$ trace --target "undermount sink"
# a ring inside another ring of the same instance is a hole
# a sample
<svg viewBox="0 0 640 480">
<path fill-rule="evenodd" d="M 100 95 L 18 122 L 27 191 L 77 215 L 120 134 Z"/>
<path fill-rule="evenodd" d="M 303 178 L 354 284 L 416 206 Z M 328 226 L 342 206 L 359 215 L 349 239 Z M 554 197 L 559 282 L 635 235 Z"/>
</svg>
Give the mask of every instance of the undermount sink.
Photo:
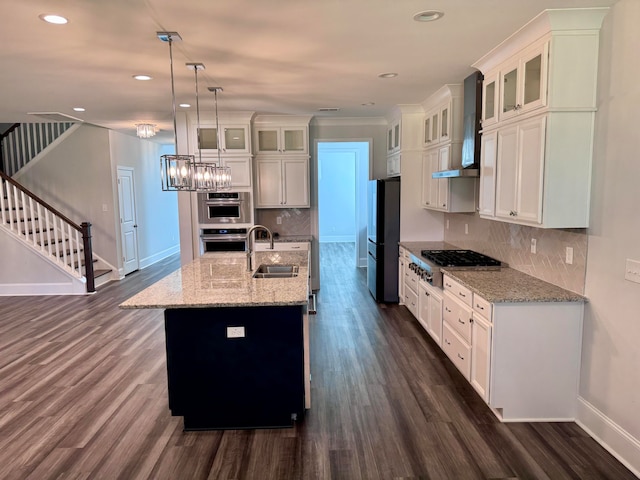
<svg viewBox="0 0 640 480">
<path fill-rule="evenodd" d="M 298 276 L 299 266 L 297 265 L 265 264 L 261 264 L 256 270 L 253 275 L 254 278 L 289 278 Z"/>
</svg>

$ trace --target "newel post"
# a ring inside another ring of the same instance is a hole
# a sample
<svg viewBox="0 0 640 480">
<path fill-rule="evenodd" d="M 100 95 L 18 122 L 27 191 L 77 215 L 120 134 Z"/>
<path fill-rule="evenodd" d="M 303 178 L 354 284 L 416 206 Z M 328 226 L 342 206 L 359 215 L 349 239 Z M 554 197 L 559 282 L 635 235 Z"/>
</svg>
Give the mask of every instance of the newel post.
<svg viewBox="0 0 640 480">
<path fill-rule="evenodd" d="M 93 264 L 91 240 L 91 224 L 88 222 L 81 223 L 81 228 L 83 240 L 83 246 L 85 270 L 87 292 L 91 293 L 95 292 L 95 284 Z"/>
</svg>

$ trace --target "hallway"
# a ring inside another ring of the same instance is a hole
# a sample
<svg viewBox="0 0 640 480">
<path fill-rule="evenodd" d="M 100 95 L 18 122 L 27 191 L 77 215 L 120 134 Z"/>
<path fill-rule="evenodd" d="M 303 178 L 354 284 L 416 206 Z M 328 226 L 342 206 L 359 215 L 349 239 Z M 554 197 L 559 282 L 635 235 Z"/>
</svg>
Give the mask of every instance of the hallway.
<svg viewBox="0 0 640 480">
<path fill-rule="evenodd" d="M 312 406 L 304 420 L 291 429 L 194 432 L 182 432 L 182 418 L 169 416 L 167 396 L 163 318 L 160 310 L 122 311 L 116 305 L 180 265 L 176 257 L 129 275 L 125 280 L 103 287 L 97 295 L 82 297 L 2 297 L 0 301 L 0 478 L 9 479 L 321 479 L 449 478 L 454 479 L 631 479 L 636 478 L 575 424 L 501 424 L 403 306 L 375 304 L 366 288 L 366 270 L 354 268 L 353 244 L 320 244 L 322 288 L 318 293 L 318 314 L 310 317 L 311 340 Z"/>
</svg>

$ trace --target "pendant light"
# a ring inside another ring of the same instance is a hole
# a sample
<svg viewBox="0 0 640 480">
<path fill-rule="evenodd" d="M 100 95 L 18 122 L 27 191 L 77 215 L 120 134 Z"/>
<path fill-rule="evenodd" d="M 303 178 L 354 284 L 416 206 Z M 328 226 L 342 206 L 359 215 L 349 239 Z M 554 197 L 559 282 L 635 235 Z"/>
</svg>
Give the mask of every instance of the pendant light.
<svg viewBox="0 0 640 480">
<path fill-rule="evenodd" d="M 208 87 L 208 90 L 214 93 L 215 103 L 215 116 L 216 124 L 217 146 L 218 163 L 215 174 L 215 179 L 216 189 L 220 191 L 229 190 L 231 189 L 231 171 L 230 167 L 223 166 L 221 160 L 220 154 L 221 146 L 221 137 L 219 125 L 218 108 L 218 104 L 217 95 L 218 91 L 223 91 L 223 87 Z"/>
<path fill-rule="evenodd" d="M 197 130 L 198 154 L 198 162 L 194 162 L 193 168 L 194 176 L 194 187 L 196 191 L 204 192 L 217 191 L 215 180 L 217 168 L 215 164 L 202 162 L 202 158 L 200 140 L 200 123 L 199 100 L 198 75 L 198 71 L 206 69 L 203 63 L 187 63 L 186 66 L 190 69 L 194 70 L 196 99 Z"/>
<path fill-rule="evenodd" d="M 176 115 L 175 89 L 174 82 L 172 47 L 173 42 L 182 40 L 180 35 L 176 32 L 157 32 L 158 39 L 169 44 L 170 63 L 173 117 L 175 155 L 161 155 L 161 169 L 162 191 L 192 191 L 195 189 L 194 184 L 194 157 L 189 155 L 179 155 Z"/>
</svg>

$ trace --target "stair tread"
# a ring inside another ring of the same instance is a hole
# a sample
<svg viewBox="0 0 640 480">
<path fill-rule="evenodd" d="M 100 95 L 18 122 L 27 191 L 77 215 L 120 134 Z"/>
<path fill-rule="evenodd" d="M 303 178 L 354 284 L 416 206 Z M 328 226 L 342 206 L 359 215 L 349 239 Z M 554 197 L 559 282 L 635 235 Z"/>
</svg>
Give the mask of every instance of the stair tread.
<svg viewBox="0 0 640 480">
<path fill-rule="evenodd" d="M 94 270 L 94 279 L 100 277 L 109 273 L 113 270 L 111 269 L 96 269 L 98 270 Z"/>
</svg>

